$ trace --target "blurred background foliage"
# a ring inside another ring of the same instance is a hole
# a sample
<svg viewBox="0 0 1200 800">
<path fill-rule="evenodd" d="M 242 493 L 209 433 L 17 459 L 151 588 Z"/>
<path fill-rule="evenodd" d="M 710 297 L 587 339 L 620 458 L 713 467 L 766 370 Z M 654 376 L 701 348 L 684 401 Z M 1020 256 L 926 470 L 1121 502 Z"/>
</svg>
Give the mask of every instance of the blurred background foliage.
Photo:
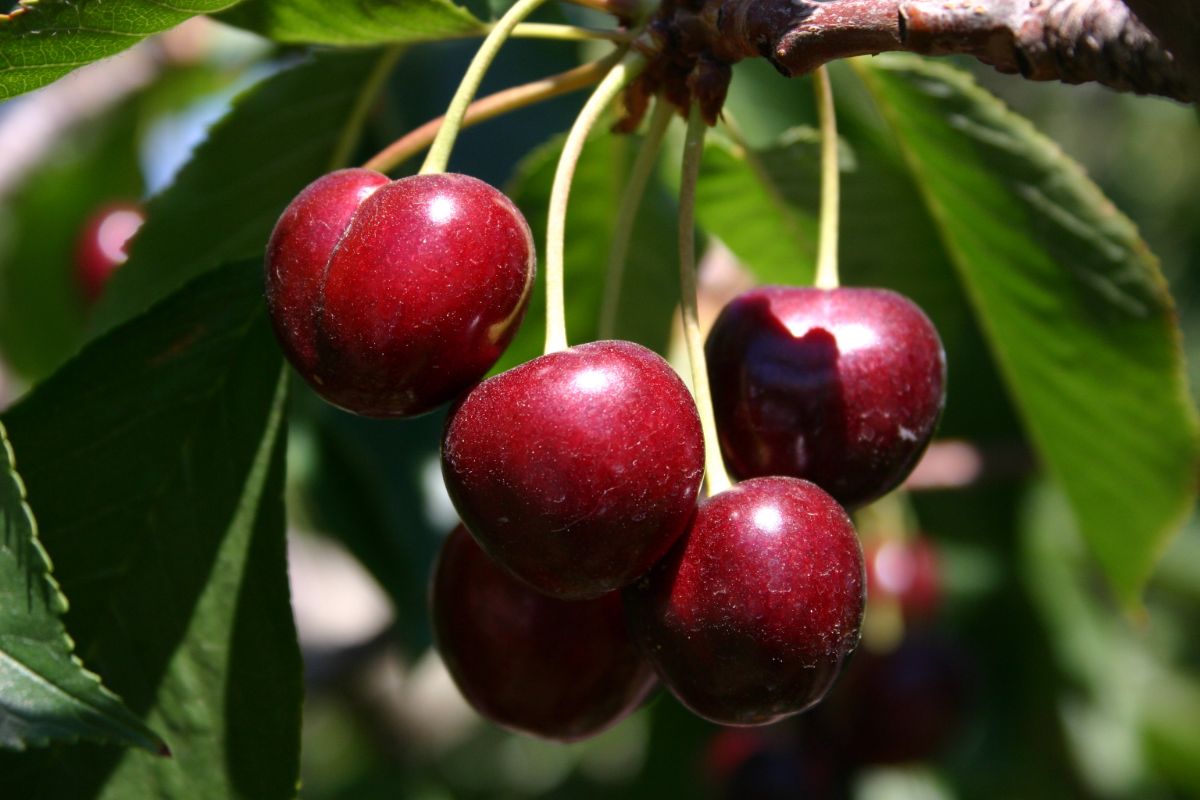
<svg viewBox="0 0 1200 800">
<path fill-rule="evenodd" d="M 1170 544 L 1149 584 L 1141 612 L 1124 613 L 1101 578 L 1061 495 L 1027 459 L 1029 448 L 978 332 L 965 322 L 948 333 L 953 381 L 943 433 L 984 444 L 1007 465 L 951 488 L 915 489 L 858 520 L 865 537 L 923 534 L 937 547 L 944 586 L 936 614 L 893 636 L 871 636 L 824 710 L 759 731 L 731 731 L 697 720 L 662 692 L 635 716 L 593 741 L 565 747 L 516 737 L 482 722 L 462 703 L 431 649 L 425 604 L 427 574 L 441 538 L 456 523 L 437 471 L 438 415 L 401 423 L 361 420 L 328 408 L 294 380 L 288 454 L 293 598 L 307 670 L 301 796 L 315 800 L 384 798 L 793 797 L 914 798 L 1200 797 L 1200 524 L 1193 518 Z M 94 69 L 96 79 L 126 88 L 80 112 L 59 85 L 0 105 L 0 141 L 23 143 L 0 167 L 0 398 L 9 403 L 75 353 L 93 324 L 72 280 L 74 239 L 89 213 L 110 200 L 146 201 L 164 188 L 236 95 L 297 60 L 298 52 L 201 19 Z M 1177 304 L 1193 388 L 1200 376 L 1200 131 L 1195 108 L 1088 87 L 1027 83 L 965 62 L 958 64 L 1063 147 L 1136 225 L 1161 263 Z M 583 99 L 572 96 L 522 110 L 463 134 L 450 167 L 508 188 L 540 232 L 556 144 Z M 569 314 L 575 341 L 595 335 L 609 225 L 636 141 L 594 141 L 580 169 L 568 235 Z M 355 157 L 361 161 L 403 132 L 442 112 L 474 48 L 473 42 L 408 46 L 370 116 Z M 639 218 L 619 332 L 668 350 L 675 252 L 670 167 Z M 785 81 L 759 60 L 737 65 L 730 109 L 748 143 L 766 148 L 784 135 L 803 146 L 815 123 L 808 80 Z M 590 46 L 524 40 L 505 49 L 483 86 L 486 92 L 568 69 Z M 847 282 L 905 285 L 906 266 L 925 257 L 918 240 L 905 247 L 858 238 L 845 241 Z M 750 278 L 715 247 L 706 282 L 710 306 Z M 963 317 L 958 293 L 936 285 L 916 292 L 938 321 Z M 508 364 L 531 357 L 540 343 L 537 296 Z M 816 199 L 815 162 L 801 159 L 802 192 Z M 198 214 L 191 237 L 223 236 Z M 847 88 L 845 136 L 859 123 Z M 792 281 L 811 268 L 811 254 L 800 254 Z M 874 180 L 850 163 L 846 182 Z M 895 752 L 880 743 L 910 742 L 913 752 Z M 837 69 L 838 88 L 853 82 L 849 69 Z M 861 213 L 901 214 L 886 204 Z M 481 0 L 472 8 L 484 17 L 494 10 Z"/>
</svg>

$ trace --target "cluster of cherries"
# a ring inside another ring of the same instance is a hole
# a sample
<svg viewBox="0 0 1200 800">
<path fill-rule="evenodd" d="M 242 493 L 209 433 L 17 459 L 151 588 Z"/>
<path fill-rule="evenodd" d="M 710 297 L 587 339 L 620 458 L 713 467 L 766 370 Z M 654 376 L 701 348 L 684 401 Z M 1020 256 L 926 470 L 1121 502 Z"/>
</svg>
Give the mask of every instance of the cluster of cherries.
<svg viewBox="0 0 1200 800">
<path fill-rule="evenodd" d="M 578 740 L 607 728 L 639 706 L 658 680 L 702 718 L 729 725 L 762 725 L 809 708 L 824 696 L 859 639 L 866 590 L 862 549 L 846 511 L 886 493 L 904 479 L 931 436 L 943 404 L 944 354 L 933 325 L 913 303 L 889 291 L 868 289 L 761 288 L 733 300 L 715 323 L 706 347 L 722 452 L 739 484 L 701 500 L 705 450 L 696 402 L 663 358 L 631 341 L 600 341 L 558 350 L 480 382 L 508 344 L 522 319 L 536 270 L 533 237 L 521 213 L 505 195 L 474 177 L 427 173 L 394 181 L 372 170 L 350 169 L 325 175 L 296 196 L 275 227 L 266 256 L 266 294 L 275 330 L 289 360 L 319 395 L 343 409 L 372 417 L 407 418 L 453 401 L 441 443 L 444 481 L 462 522 L 445 543 L 433 576 L 432 609 L 436 639 L 447 666 L 466 698 L 485 716 L 510 729 L 558 740 Z"/>
</svg>

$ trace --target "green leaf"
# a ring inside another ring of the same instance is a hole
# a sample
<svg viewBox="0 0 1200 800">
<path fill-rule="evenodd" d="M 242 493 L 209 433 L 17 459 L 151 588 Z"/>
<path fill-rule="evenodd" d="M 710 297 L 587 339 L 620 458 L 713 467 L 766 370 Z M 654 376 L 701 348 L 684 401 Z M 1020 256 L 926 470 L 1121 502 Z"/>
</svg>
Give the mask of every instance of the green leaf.
<svg viewBox="0 0 1200 800">
<path fill-rule="evenodd" d="M 809 129 L 794 129 L 771 148 L 755 149 L 732 142 L 718 134 L 708 137 L 696 197 L 697 220 L 705 230 L 721 239 L 763 283 L 810 284 L 814 278 L 817 229 L 815 213 L 819 188 L 813 132 Z"/>
<path fill-rule="evenodd" d="M 902 56 L 855 63 L 897 141 L 985 333 L 1025 425 L 1042 458 L 1067 495 L 1084 536 L 1123 601 L 1133 605 L 1154 561 L 1193 503 L 1197 460 L 1197 422 L 1187 391 L 1173 306 L 1156 262 L 1132 225 L 1058 148 L 961 73 L 945 65 Z"/>
<path fill-rule="evenodd" d="M 147 221 L 132 244 L 129 261 L 115 274 L 95 312 L 94 329 L 101 333 L 141 312 L 200 273 L 232 260 L 259 256 L 280 213 L 303 187 L 345 158 L 346 146 L 356 138 L 360 120 L 355 111 L 373 95 L 393 56 L 376 52 L 326 53 L 274 76 L 247 91 L 214 129 L 170 187 L 147 204 Z"/>
<path fill-rule="evenodd" d="M 19 750 L 56 741 L 88 740 L 134 745 L 156 753 L 163 745 L 161 741 L 147 728 L 72 655 L 73 645 L 60 620 L 68 604 L 50 573 L 51 565 L 39 540 L 34 516 L 25 501 L 23 484 L 17 472 L 4 426 L 0 423 L 0 747 Z"/>
<path fill-rule="evenodd" d="M 298 771 L 301 665 L 289 606 L 282 506 L 284 385 L 281 361 L 261 299 L 261 280 L 257 263 L 240 263 L 205 275 L 146 314 L 94 342 L 8 413 L 6 420 L 33 506 L 39 510 L 43 544 L 56 560 L 56 575 L 73 604 L 67 620 L 82 655 L 146 722 L 162 733 L 174 756 L 166 760 L 136 751 L 83 745 L 0 759 L 0 771 L 15 796 L 134 798 L 159 797 L 280 798 L 294 796 Z"/>
<path fill-rule="evenodd" d="M 584 149 L 572 186 L 566 227 L 565 256 L 566 317 L 570 343 L 577 345 L 597 338 L 612 233 L 624 187 L 640 138 L 603 136 L 591 139 Z M 670 335 L 673 300 L 678 297 L 677 213 L 673 202 L 662 187 L 651 181 L 635 224 L 618 310 L 615 337 L 635 341 L 664 354 Z M 522 209 L 538 241 L 544 243 L 550 188 L 564 137 L 557 137 L 521 161 L 508 193 Z M 545 324 L 545 282 L 539 275 L 522 327 L 496 369 L 507 369 L 541 354 L 544 342 Z"/>
<path fill-rule="evenodd" d="M 89 216 L 110 201 L 136 202 L 143 193 L 137 159 L 136 134 L 138 118 L 134 108 L 128 106 L 115 111 L 111 117 L 88 121 L 87 127 L 63 139 L 45 163 L 30 172 L 19 189 L 0 206 L 0 215 L 11 233 L 0 240 L 0 349 L 11 369 L 32 383 L 46 376 L 78 349 L 85 336 L 86 314 L 75 265 L 76 241 Z"/>
<path fill-rule="evenodd" d="M 235 5 L 240 0 L 189 0 L 168 4 L 154 0 L 25 0 L 13 11 L 0 17 L 0 100 L 30 91 L 53 81 L 77 68 L 127 49 L 144 38 L 172 27 L 196 15 L 215 12 Z"/>
<path fill-rule="evenodd" d="M 326 0 L 255 0 L 221 15 L 223 21 L 245 28 L 279 42 L 353 46 L 440 40 L 478 33 L 485 29 L 483 24 L 466 9 L 448 0 L 359 0 L 331 3 Z"/>
</svg>

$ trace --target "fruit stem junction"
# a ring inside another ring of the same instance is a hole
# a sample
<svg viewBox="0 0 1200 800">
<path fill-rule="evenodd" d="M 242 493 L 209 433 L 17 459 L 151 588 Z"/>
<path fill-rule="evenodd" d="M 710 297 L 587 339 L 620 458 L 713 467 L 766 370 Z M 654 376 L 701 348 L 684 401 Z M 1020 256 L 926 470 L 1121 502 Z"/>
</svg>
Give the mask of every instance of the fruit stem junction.
<svg viewBox="0 0 1200 800">
<path fill-rule="evenodd" d="M 671 103 L 660 97 L 656 101 L 647 129 L 619 201 L 618 212 L 611 238 L 612 242 L 606 272 L 605 292 L 601 308 L 599 335 L 603 340 L 613 337 L 629 248 L 638 213 L 649 178 L 654 169 L 664 136 L 676 111 Z"/>
<path fill-rule="evenodd" d="M 821 138 L 821 181 L 820 220 L 817 264 L 815 284 L 817 288 L 829 290 L 839 288 L 838 241 L 839 230 L 840 182 L 838 148 L 838 135 L 833 95 L 827 67 L 823 66 L 815 71 L 813 76 Z"/>
<path fill-rule="evenodd" d="M 722 458 L 709 385 L 703 335 L 699 324 L 695 238 L 695 197 L 707 128 L 699 104 L 694 103 L 690 111 L 684 148 L 680 194 L 679 229 L 680 280 L 681 288 L 681 314 L 692 376 L 692 384 L 702 428 L 705 447 L 707 492 L 712 496 L 728 489 L 732 486 Z"/>
<path fill-rule="evenodd" d="M 548 0 L 518 0 L 493 26 L 477 51 L 452 99 L 441 127 L 420 170 L 420 174 L 427 174 L 444 172 L 468 107 L 476 94 L 484 76 L 504 42 L 510 37 L 516 26 Z"/>
<path fill-rule="evenodd" d="M 548 211 L 546 257 L 546 329 L 545 354 L 565 350 L 568 346 L 566 331 L 564 289 L 564 246 L 566 214 L 570 190 L 577 165 L 588 136 L 605 110 L 645 65 L 645 58 L 637 52 L 630 52 L 600 83 L 585 104 L 565 140 L 552 185 Z"/>
</svg>

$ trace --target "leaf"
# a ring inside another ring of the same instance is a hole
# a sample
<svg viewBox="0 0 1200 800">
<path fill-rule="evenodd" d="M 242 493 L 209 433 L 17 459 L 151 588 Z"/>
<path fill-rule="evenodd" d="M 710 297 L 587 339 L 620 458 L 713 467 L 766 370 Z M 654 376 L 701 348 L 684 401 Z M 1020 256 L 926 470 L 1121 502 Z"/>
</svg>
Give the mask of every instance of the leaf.
<svg viewBox="0 0 1200 800">
<path fill-rule="evenodd" d="M 142 182 L 138 168 L 136 138 L 138 118 L 133 107 L 119 108 L 111 117 L 89 121 L 86 128 L 60 142 L 46 162 L 29 173 L 18 190 L 0 206 L 0 212 L 11 225 L 11 235 L 0 242 L 0 345 L 7 365 L 32 383 L 46 376 L 77 350 L 85 337 L 86 313 L 75 270 L 76 241 L 89 216 L 110 201 L 135 201 L 142 195 Z"/>
<path fill-rule="evenodd" d="M 72 655 L 73 645 L 61 621 L 68 604 L 50 573 L 50 562 L 40 543 L 33 515 L 25 501 L 24 487 L 17 472 L 4 426 L 0 424 L 0 629 L 0 747 L 19 750 L 56 741 L 74 741 L 82 739 L 138 746 L 157 753 L 164 744 L 147 728 Z"/>
<path fill-rule="evenodd" d="M 574 345 L 597 338 L 609 248 L 624 184 L 640 138 L 603 136 L 589 140 L 578 165 L 570 197 L 565 242 L 566 315 L 569 340 Z M 635 341 L 661 353 L 667 350 L 674 299 L 679 296 L 676 208 L 661 186 L 650 183 L 634 228 L 618 311 L 615 337 Z M 538 242 L 544 242 L 550 188 L 564 137 L 557 137 L 521 161 L 508 193 L 523 210 Z M 544 342 L 545 320 L 545 276 L 538 277 L 522 327 L 496 369 L 506 369 L 541 354 Z"/>
<path fill-rule="evenodd" d="M 265 80 L 245 93 L 212 132 L 170 186 L 147 205 L 147 221 L 131 245 L 130 260 L 113 276 L 95 313 L 94 330 L 101 333 L 141 312 L 202 272 L 232 260 L 259 256 L 279 215 L 295 195 L 310 182 L 331 168 L 345 145 L 357 135 L 356 108 L 377 89 L 377 80 L 391 63 L 390 55 L 374 52 L 323 54 Z"/>
<path fill-rule="evenodd" d="M 1132 225 L 1058 148 L 964 75 L 946 66 L 903 56 L 854 63 L 895 136 L 999 364 L 1026 427 L 1046 465 L 1067 494 L 1084 536 L 1122 600 L 1132 606 L 1155 560 L 1193 502 L 1197 469 L 1197 421 L 1187 393 L 1173 306 L 1157 264 Z"/>
<path fill-rule="evenodd" d="M 1048 655 L 1053 658 L 1067 685 L 1060 708 L 1076 759 L 1084 766 L 1084 774 L 1116 795 L 1143 795 L 1165 777 L 1191 797 L 1200 786 L 1200 740 L 1195 723 L 1200 707 L 1200 683 L 1194 670 L 1183 668 L 1178 648 L 1170 646 L 1170 639 L 1153 633 L 1159 626 L 1186 625 L 1186 614 L 1164 602 L 1159 572 L 1148 595 L 1153 626 L 1136 627 L 1117 614 L 1093 577 L 1095 562 L 1088 557 L 1062 492 L 1041 482 L 1028 493 L 1020 539 L 1020 575 L 1047 631 Z M 1197 530 L 1193 527 L 1172 543 L 1168 557 L 1174 561 L 1194 556 Z"/>
<path fill-rule="evenodd" d="M 30 91 L 53 81 L 77 68 L 127 49 L 144 38 L 172 27 L 196 15 L 215 12 L 235 5 L 240 0 L 191 0 L 169 4 L 153 0 L 24 0 L 19 6 L 8 14 L 0 14 L 0 100 Z"/>
<path fill-rule="evenodd" d="M 400 4 L 392 0 L 355 0 L 351 2 L 330 3 L 326 0 L 257 0 L 220 15 L 221 20 L 250 30 L 279 42 L 355 46 L 440 40 L 474 34 L 485 30 L 484 24 L 466 9 L 448 0 L 406 0 Z"/>
<path fill-rule="evenodd" d="M 814 278 L 817 229 L 815 211 L 819 189 L 814 140 L 810 129 L 796 129 L 770 149 L 760 150 L 734 143 L 717 134 L 707 138 L 696 198 L 697 221 L 705 230 L 721 239 L 763 283 L 810 284 Z"/>
<path fill-rule="evenodd" d="M 294 796 L 298 770 L 301 664 L 290 612 L 284 548 L 282 412 L 284 389 L 281 361 L 262 303 L 258 264 L 232 264 L 199 279 L 146 314 L 94 342 L 8 413 L 6 421 L 23 467 L 31 504 L 39 509 L 43 543 L 57 561 L 56 576 L 74 604 L 67 620 L 81 654 L 146 722 L 162 733 L 174 756 L 165 760 L 135 751 L 84 745 L 0 759 L 6 786 L 16 796 L 133 798 L 162 797 L 281 798 Z"/>
</svg>

